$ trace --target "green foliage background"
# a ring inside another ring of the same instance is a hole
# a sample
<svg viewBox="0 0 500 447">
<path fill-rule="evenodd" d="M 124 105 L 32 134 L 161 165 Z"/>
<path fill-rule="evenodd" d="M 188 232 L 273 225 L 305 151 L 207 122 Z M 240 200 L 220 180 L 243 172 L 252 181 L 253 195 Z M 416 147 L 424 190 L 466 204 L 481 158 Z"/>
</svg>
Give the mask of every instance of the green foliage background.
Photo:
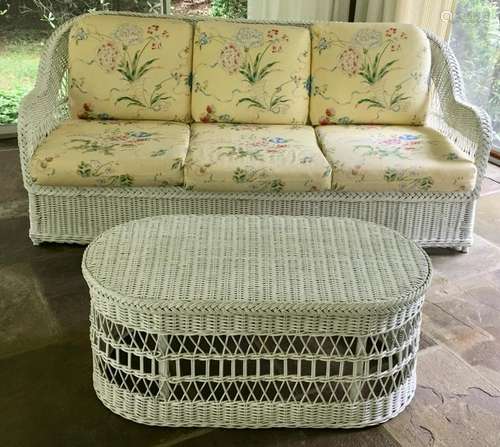
<svg viewBox="0 0 500 447">
<path fill-rule="evenodd" d="M 17 90 L 10 92 L 0 91 L 0 124 L 7 124 L 15 122 L 17 119 L 17 110 L 19 102 L 26 93 L 24 90 Z"/>
<path fill-rule="evenodd" d="M 247 15 L 247 0 L 212 0 L 211 14 L 216 17 L 237 18 L 245 18 Z"/>
</svg>

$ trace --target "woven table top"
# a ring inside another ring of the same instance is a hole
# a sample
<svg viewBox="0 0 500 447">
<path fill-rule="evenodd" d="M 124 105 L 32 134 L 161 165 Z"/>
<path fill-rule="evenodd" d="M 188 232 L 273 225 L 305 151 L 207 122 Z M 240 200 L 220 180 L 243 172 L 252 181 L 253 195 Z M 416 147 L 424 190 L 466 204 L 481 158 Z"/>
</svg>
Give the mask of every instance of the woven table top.
<svg viewBox="0 0 500 447">
<path fill-rule="evenodd" d="M 373 312 L 380 308 L 401 307 L 422 296 L 431 279 L 431 265 L 428 256 L 416 245 L 390 229 L 370 223 L 352 219 L 267 216 L 192 216 L 154 217 L 122 224 L 103 233 L 86 248 L 82 264 L 83 273 L 90 287 L 112 299 L 131 305 L 175 311 L 214 312 L 218 311 L 300 313 Z"/>
</svg>

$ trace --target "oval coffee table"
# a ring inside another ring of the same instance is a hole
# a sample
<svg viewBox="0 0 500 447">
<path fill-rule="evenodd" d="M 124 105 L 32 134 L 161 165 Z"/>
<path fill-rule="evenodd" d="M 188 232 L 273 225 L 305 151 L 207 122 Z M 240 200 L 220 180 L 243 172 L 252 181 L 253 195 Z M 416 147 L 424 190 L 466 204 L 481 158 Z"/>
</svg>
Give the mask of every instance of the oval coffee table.
<svg viewBox="0 0 500 447">
<path fill-rule="evenodd" d="M 359 427 L 384 422 L 403 410 L 415 394 L 416 363 L 423 297 L 431 278 L 431 264 L 426 254 L 416 245 L 388 228 L 357 220 L 326 218 L 251 216 L 165 216 L 129 222 L 106 231 L 89 245 L 83 257 L 83 274 L 89 286 L 91 298 L 91 334 L 95 391 L 105 406 L 121 416 L 145 424 L 175 426 L 262 427 Z"/>
</svg>

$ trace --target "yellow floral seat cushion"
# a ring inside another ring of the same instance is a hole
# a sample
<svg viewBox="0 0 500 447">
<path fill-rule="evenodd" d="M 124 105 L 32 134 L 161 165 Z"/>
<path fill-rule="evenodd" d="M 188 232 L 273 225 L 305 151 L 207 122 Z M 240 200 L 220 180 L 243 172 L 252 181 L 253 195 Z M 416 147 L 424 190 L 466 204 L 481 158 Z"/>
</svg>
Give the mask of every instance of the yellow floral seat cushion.
<svg viewBox="0 0 500 447">
<path fill-rule="evenodd" d="M 317 144 L 313 128 L 309 126 L 265 125 L 202 124 L 192 124 L 191 139 L 185 167 L 185 183 L 188 189 L 203 191 L 216 191 L 233 192 L 250 191 L 254 192 L 307 191 L 329 190 L 331 183 L 331 169 Z"/>
<path fill-rule="evenodd" d="M 431 55 L 429 42 L 424 32 L 411 24 L 375 23 L 324 23 L 312 25 L 312 80 L 310 110 L 310 118 L 313 125 L 340 124 L 402 124 L 419 125 L 423 123 L 427 112 Z"/>
<path fill-rule="evenodd" d="M 156 121 L 114 121 L 80 120 L 68 120 L 53 131 L 35 151 L 31 161 L 31 175 L 34 183 L 40 185 L 65 186 L 159 186 L 180 185 L 184 182 L 183 168 L 189 141 L 189 126 L 185 124 Z"/>
<path fill-rule="evenodd" d="M 339 125 L 316 127 L 319 142 L 325 155 L 332 167 L 332 189 L 341 191 L 374 192 L 398 191 L 405 192 L 427 191 L 432 192 L 461 192 L 470 191 L 474 188 L 476 179 L 476 168 L 473 162 L 445 137 L 431 128 L 420 126 Z"/>
<path fill-rule="evenodd" d="M 192 41 L 193 29 L 190 23 L 179 20 L 123 16 L 92 15 L 83 17 L 73 26 L 70 34 L 68 51 L 69 59 L 70 87 L 69 91 L 70 105 L 73 117 L 105 119 L 141 119 L 168 120 L 186 122 L 190 121 L 190 97 L 192 58 Z"/>
<path fill-rule="evenodd" d="M 226 122 L 260 124 L 305 124 L 308 116 L 309 98 L 310 56 L 310 33 L 307 28 L 287 26 L 228 23 L 217 21 L 202 21 L 197 24 L 195 30 L 193 57 L 193 76 L 192 113 L 194 121 L 207 123 L 216 122 Z"/>
</svg>

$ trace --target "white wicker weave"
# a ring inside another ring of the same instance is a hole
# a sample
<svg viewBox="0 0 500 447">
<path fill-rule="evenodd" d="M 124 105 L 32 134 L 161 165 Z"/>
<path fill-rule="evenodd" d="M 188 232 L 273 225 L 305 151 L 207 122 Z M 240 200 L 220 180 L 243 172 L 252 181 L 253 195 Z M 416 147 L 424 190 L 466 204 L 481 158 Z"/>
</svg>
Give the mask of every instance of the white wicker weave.
<svg viewBox="0 0 500 447">
<path fill-rule="evenodd" d="M 151 217 L 127 223 L 106 231 L 87 247 L 81 267 L 91 293 L 91 338 L 94 367 L 94 386 L 98 396 L 109 409 L 124 417 L 145 424 L 175 426 L 274 427 L 359 427 L 384 422 L 404 409 L 414 395 L 416 382 L 415 369 L 423 295 L 431 280 L 431 266 L 428 257 L 417 245 L 388 228 L 353 219 L 270 216 L 180 216 Z"/>
<path fill-rule="evenodd" d="M 18 123 L 20 152 L 24 183 L 29 193 L 30 211 L 30 236 L 35 244 L 44 241 L 88 243 L 101 232 L 117 224 L 136 218 L 167 214 L 261 214 L 353 217 L 385 225 L 400 232 L 423 246 L 446 246 L 464 250 L 472 243 L 475 204 L 480 192 L 481 183 L 485 173 L 491 141 L 491 126 L 488 116 L 481 110 L 465 102 L 462 82 L 458 65 L 449 47 L 432 35 L 428 34 L 432 50 L 431 109 L 427 122 L 455 142 L 459 148 L 474 159 L 478 172 L 476 186 L 472 192 L 442 193 L 417 192 L 413 193 L 355 193 L 328 191 L 317 193 L 206 193 L 189 191 L 179 187 L 151 188 L 146 187 L 128 188 L 85 188 L 37 186 L 32 183 L 29 168 L 29 161 L 36 147 L 61 121 L 68 118 L 67 75 L 68 62 L 67 51 L 68 34 L 73 21 L 57 29 L 49 40 L 41 60 L 35 88 L 22 101 Z M 307 26 L 311 23 L 275 22 Z M 199 20 L 191 17 L 184 20 Z M 263 21 L 250 23 L 272 23 Z M 164 17 L 159 20 L 170 20 Z"/>
</svg>

